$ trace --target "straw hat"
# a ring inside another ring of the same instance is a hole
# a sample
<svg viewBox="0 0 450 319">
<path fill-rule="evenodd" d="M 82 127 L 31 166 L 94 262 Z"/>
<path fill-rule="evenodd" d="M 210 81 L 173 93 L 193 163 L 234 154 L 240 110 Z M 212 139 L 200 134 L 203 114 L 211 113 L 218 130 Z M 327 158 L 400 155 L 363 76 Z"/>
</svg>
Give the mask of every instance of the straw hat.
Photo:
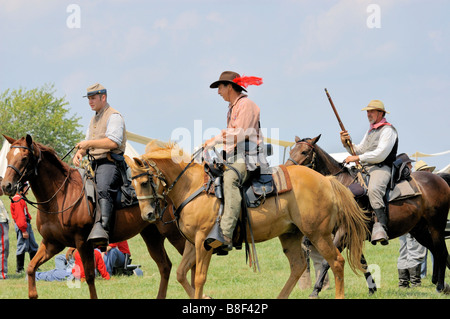
<svg viewBox="0 0 450 319">
<path fill-rule="evenodd" d="M 106 88 L 101 85 L 102 84 L 97 83 L 92 85 L 87 88 L 87 95 L 82 97 L 89 97 L 98 94 L 107 94 L 107 92 Z"/>
<path fill-rule="evenodd" d="M 367 110 L 376 110 L 385 112 L 389 114 L 385 109 L 383 102 L 379 100 L 371 100 L 367 106 L 368 107 L 363 108 L 362 111 Z"/>
<path fill-rule="evenodd" d="M 420 171 L 424 170 L 429 169 L 430 172 L 432 172 L 434 171 L 436 167 L 434 166 L 430 166 L 426 164 L 423 160 L 419 160 L 415 165 L 414 168 L 416 171 Z"/>
</svg>

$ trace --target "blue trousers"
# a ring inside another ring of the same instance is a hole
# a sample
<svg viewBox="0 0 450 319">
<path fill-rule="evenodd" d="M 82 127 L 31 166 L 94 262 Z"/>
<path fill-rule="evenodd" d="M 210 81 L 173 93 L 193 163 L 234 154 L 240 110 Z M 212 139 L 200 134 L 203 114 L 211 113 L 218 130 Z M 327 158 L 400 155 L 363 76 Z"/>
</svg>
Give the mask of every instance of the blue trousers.
<svg viewBox="0 0 450 319">
<path fill-rule="evenodd" d="M 114 203 L 117 195 L 117 192 L 122 183 L 122 178 L 119 170 L 114 163 L 109 161 L 105 159 L 101 159 L 103 160 L 96 161 L 95 180 L 99 197 L 99 199 L 108 199 L 109 203 Z"/>
<path fill-rule="evenodd" d="M 16 255 L 21 255 L 27 252 L 30 253 L 36 253 L 38 249 L 38 245 L 36 242 L 32 228 L 31 224 L 27 222 L 27 231 L 29 235 L 29 238 L 25 239 L 23 236 L 22 232 L 15 224 L 15 229 L 17 237 L 17 248 Z"/>
<path fill-rule="evenodd" d="M 55 268 L 51 270 L 43 272 L 36 272 L 35 276 L 36 280 L 53 281 L 66 281 L 67 279 L 72 277 L 72 271 L 73 263 L 68 263 L 64 254 L 60 254 L 55 257 Z"/>
<path fill-rule="evenodd" d="M 116 268 L 122 268 L 124 267 L 125 259 L 125 254 L 115 247 L 109 250 L 104 256 L 104 260 L 107 270 L 111 277 L 113 274 L 113 269 Z"/>
</svg>

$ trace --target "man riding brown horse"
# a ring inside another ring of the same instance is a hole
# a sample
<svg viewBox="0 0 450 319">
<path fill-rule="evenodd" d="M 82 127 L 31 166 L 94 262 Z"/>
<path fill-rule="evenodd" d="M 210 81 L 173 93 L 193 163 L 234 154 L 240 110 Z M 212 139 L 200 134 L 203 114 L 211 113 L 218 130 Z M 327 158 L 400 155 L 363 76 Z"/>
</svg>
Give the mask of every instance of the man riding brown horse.
<svg viewBox="0 0 450 319">
<path fill-rule="evenodd" d="M 386 211 L 386 206 L 384 198 L 387 186 L 391 178 L 391 171 L 392 165 L 395 160 L 398 146 L 398 135 L 396 130 L 391 124 L 386 121 L 385 114 L 390 112 L 386 111 L 383 103 L 378 100 L 372 100 L 366 107 L 361 110 L 367 110 L 367 115 L 370 125 L 370 127 L 359 145 L 351 144 L 355 153 L 345 159 L 345 163 L 356 162 L 361 162 L 365 170 L 370 176 L 369 182 L 367 186 L 369 200 L 372 207 L 378 220 L 373 226 L 371 243 L 375 244 L 380 241 L 382 245 L 387 245 L 389 240 L 387 233 L 388 215 Z M 347 131 L 341 131 L 340 134 L 342 143 L 347 150 L 351 153 L 350 148 L 351 139 Z"/>
</svg>

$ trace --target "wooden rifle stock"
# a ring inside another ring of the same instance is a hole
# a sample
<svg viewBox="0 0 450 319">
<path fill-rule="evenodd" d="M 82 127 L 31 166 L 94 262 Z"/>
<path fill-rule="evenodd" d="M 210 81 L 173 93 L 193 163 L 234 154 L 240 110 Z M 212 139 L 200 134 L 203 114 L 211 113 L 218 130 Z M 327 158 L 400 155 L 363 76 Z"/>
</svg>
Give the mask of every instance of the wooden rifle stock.
<svg viewBox="0 0 450 319">
<path fill-rule="evenodd" d="M 329 101 L 337 119 L 339 124 L 342 131 L 346 131 L 346 130 L 335 107 L 330 95 L 326 88 L 325 87 L 325 91 Z M 353 147 L 351 140 L 347 140 L 347 143 L 350 149 L 353 156 L 355 156 L 356 155 L 354 150 Z M 356 163 L 359 164 L 359 163 L 360 162 Z"/>
<path fill-rule="evenodd" d="M 342 122 L 334 104 L 329 93 L 325 87 L 325 91 L 329 101 L 337 119 L 339 124 L 342 131 L 346 131 L 346 130 Z M 362 168 L 361 164 L 357 161 L 355 162 L 356 166 L 359 171 L 358 176 L 359 180 L 362 185 L 365 185 L 365 183 L 360 172 L 361 172 Z M 351 140 L 347 140 L 346 142 L 350 149 L 352 156 L 356 156 Z"/>
</svg>

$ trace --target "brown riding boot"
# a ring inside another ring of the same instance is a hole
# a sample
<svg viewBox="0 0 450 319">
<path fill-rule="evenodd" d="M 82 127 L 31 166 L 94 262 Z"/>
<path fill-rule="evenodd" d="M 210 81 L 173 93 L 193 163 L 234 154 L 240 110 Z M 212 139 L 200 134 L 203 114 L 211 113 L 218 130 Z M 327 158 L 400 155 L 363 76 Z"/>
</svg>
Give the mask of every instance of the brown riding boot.
<svg viewBox="0 0 450 319">
<path fill-rule="evenodd" d="M 372 232 L 371 243 L 375 246 L 377 242 L 379 242 L 383 245 L 387 245 L 389 242 L 389 238 L 387 234 L 387 215 L 384 208 L 380 208 L 382 209 L 374 209 L 374 211 L 379 222 L 375 222 L 373 226 Z"/>
</svg>

